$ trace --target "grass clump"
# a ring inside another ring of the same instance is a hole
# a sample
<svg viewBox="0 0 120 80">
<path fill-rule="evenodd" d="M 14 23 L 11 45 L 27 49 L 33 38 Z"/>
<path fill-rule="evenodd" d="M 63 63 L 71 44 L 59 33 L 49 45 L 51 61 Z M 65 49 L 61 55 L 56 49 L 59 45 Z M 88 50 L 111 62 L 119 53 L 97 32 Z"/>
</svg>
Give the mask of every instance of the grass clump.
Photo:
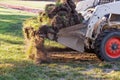
<svg viewBox="0 0 120 80">
<path fill-rule="evenodd" d="M 38 16 L 26 19 L 23 23 L 23 28 L 31 27 L 35 29 L 33 30 L 38 30 L 40 26 L 45 25 L 50 25 L 50 20 L 47 16 L 47 15 L 43 13 L 39 13 L 39 15 Z"/>
</svg>

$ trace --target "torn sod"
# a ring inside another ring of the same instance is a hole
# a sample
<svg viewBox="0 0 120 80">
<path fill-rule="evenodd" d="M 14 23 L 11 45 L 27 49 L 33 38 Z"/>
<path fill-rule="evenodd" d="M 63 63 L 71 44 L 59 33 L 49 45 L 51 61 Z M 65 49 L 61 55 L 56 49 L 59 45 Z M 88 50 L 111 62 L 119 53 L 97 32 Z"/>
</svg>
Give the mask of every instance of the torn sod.
<svg viewBox="0 0 120 80">
<path fill-rule="evenodd" d="M 59 33 L 59 30 L 63 28 L 72 26 L 78 24 L 80 24 L 82 22 L 83 18 L 81 15 L 79 15 L 75 9 L 76 6 L 75 5 L 73 1 L 71 0 L 60 0 L 62 1 L 57 1 L 56 4 L 50 4 L 46 5 L 45 10 L 45 12 L 41 12 L 38 17 L 31 18 L 26 20 L 23 24 L 23 28 L 25 40 L 26 48 L 26 52 L 29 58 L 30 58 L 34 59 L 36 63 L 38 63 L 47 62 L 49 59 L 47 53 L 47 52 L 44 47 L 44 38 L 46 38 L 51 39 L 48 37 L 48 33 L 54 34 L 53 35 L 53 39 L 51 40 L 56 40 L 56 35 L 58 31 Z"/>
</svg>

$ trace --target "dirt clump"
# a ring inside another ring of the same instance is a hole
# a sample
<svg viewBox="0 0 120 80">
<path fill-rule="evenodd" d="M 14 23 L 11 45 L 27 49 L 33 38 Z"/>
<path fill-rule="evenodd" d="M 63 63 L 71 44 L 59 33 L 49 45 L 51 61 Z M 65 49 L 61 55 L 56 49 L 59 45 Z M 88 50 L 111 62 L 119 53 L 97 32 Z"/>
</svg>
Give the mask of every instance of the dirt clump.
<svg viewBox="0 0 120 80">
<path fill-rule="evenodd" d="M 48 38 L 47 34 L 50 33 L 54 34 L 55 39 L 56 37 L 57 31 L 58 33 L 60 29 L 71 26 L 78 24 L 80 24 L 82 22 L 83 18 L 80 14 L 79 15 L 75 9 L 76 8 L 75 3 L 71 0 L 59 0 L 55 3 L 57 4 L 50 4 L 46 5 L 45 10 L 44 12 L 40 12 L 38 17 L 34 17 L 26 20 L 23 24 L 23 31 L 25 39 L 26 48 L 26 52 L 29 59 L 30 58 L 36 61 L 35 62 L 35 63 L 39 63 L 46 62 L 50 61 L 46 50 L 44 47 L 44 42 L 45 38 Z"/>
<path fill-rule="evenodd" d="M 39 33 L 36 31 L 31 27 L 28 27 L 23 29 L 24 31 L 25 40 L 26 48 L 27 57 L 35 61 L 36 65 L 37 64 L 48 62 L 50 61 L 47 55 L 47 53 L 44 47 L 44 38 L 39 36 Z"/>
<path fill-rule="evenodd" d="M 51 24 L 54 30 L 57 31 L 58 31 L 62 28 L 68 27 L 71 26 L 78 24 L 80 24 L 82 22 L 83 18 L 81 15 L 79 15 L 75 9 L 76 7 L 75 3 L 71 0 L 58 0 L 56 3 L 56 5 L 50 4 L 46 6 L 45 11 L 45 12 L 51 20 Z"/>
<path fill-rule="evenodd" d="M 44 38 L 40 37 L 38 33 L 36 36 L 35 34 L 35 40 L 34 44 L 36 51 L 35 57 L 35 61 L 37 64 L 42 63 L 49 62 L 50 60 L 47 54 L 47 52 L 44 47 Z"/>
</svg>

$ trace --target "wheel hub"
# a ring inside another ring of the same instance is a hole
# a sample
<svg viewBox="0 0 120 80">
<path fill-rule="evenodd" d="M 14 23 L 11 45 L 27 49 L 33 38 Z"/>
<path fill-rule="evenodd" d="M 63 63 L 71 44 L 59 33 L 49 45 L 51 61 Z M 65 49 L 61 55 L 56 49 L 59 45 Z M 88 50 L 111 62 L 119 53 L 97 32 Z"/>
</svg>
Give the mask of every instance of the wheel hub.
<svg viewBox="0 0 120 80">
<path fill-rule="evenodd" d="M 112 58 L 116 58 L 120 57 L 120 37 L 113 37 L 111 38 L 106 42 L 105 46 L 105 50 L 107 55 Z"/>
<path fill-rule="evenodd" d="M 113 51 L 117 50 L 119 45 L 115 43 L 113 44 L 112 44 L 111 48 Z"/>
</svg>

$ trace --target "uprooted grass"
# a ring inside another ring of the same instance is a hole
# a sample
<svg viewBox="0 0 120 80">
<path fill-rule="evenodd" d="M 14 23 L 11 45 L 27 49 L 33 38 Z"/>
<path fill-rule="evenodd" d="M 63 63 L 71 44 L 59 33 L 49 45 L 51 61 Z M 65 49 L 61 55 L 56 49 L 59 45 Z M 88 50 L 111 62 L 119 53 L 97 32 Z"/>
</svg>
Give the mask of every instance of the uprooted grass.
<svg viewBox="0 0 120 80">
<path fill-rule="evenodd" d="M 23 24 L 23 32 L 25 40 L 26 50 L 27 57 L 28 56 L 32 54 L 37 54 L 35 51 L 36 47 L 32 45 L 35 45 L 33 44 L 39 45 L 41 44 L 35 43 L 35 38 L 37 37 L 34 37 L 38 35 L 34 33 L 37 32 L 41 26 L 45 25 L 50 26 L 51 26 L 51 20 L 45 12 L 40 12 L 42 13 L 38 13 L 40 14 L 36 17 L 29 18 L 24 21 Z M 59 44 L 49 40 L 45 40 L 45 43 L 41 43 L 43 44 L 47 47 L 65 47 Z M 49 44 L 53 43 L 52 44 L 52 45 Z"/>
<path fill-rule="evenodd" d="M 64 62 L 58 62 L 54 61 L 49 64 L 47 64 L 35 65 L 31 60 L 27 60 L 25 55 L 24 52 L 24 41 L 22 33 L 22 23 L 25 19 L 30 17 L 34 15 L 26 13 L 7 9 L 0 8 L 0 80 L 98 80 L 98 79 L 102 80 L 106 79 L 111 80 L 118 80 L 120 79 L 119 74 L 120 76 L 120 64 L 119 62 L 113 63 L 102 62 L 98 61 L 95 59 L 84 61 L 86 60 L 78 61 L 73 61 L 75 62 L 70 61 L 66 63 Z M 59 47 L 60 46 L 52 43 L 47 40 L 46 39 L 46 44 L 49 45 L 55 45 Z"/>
</svg>

